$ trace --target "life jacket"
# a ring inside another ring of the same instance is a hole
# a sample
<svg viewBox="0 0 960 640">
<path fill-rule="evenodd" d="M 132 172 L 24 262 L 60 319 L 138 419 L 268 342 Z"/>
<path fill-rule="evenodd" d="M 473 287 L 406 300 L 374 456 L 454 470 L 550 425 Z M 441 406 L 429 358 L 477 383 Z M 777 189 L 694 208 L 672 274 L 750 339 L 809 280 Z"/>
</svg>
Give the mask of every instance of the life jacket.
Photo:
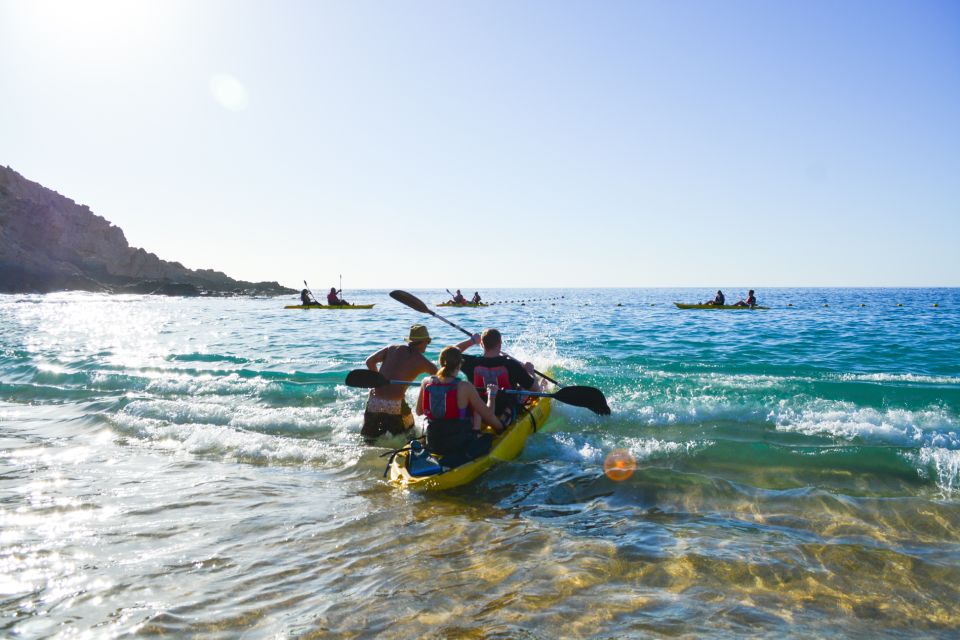
<svg viewBox="0 0 960 640">
<path fill-rule="evenodd" d="M 442 383 L 439 378 L 433 376 L 423 383 L 424 403 L 423 409 L 425 417 L 429 420 L 454 419 L 454 420 L 466 418 L 468 408 L 460 409 L 458 405 L 458 389 L 459 379 L 455 379 L 448 383 Z"/>
<path fill-rule="evenodd" d="M 473 383 L 482 397 L 486 398 L 486 385 L 491 384 L 496 384 L 499 389 L 508 389 L 512 386 L 507 368 L 503 365 L 491 367 L 479 365 L 474 368 L 473 375 Z"/>
<path fill-rule="evenodd" d="M 333 306 L 339 306 L 341 303 L 337 295 L 337 294 L 331 293 L 327 294 L 327 299 L 328 305 Z"/>
</svg>

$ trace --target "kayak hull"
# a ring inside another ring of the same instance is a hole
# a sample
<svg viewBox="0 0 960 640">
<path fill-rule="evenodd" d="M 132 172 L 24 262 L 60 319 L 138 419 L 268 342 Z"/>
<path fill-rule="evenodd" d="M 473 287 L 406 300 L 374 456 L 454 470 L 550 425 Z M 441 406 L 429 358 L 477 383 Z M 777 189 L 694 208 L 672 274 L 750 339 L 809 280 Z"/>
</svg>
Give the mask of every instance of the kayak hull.
<svg viewBox="0 0 960 640">
<path fill-rule="evenodd" d="M 396 455 L 387 468 L 389 482 L 398 487 L 416 490 L 445 490 L 468 484 L 487 471 L 497 463 L 514 459 L 521 453 L 529 436 L 544 425 L 551 413 L 551 400 L 547 398 L 538 398 L 525 407 L 518 419 L 505 432 L 494 440 L 491 450 L 488 454 L 442 473 L 429 476 L 411 476 L 407 469 L 408 452 L 402 452 Z"/>
<path fill-rule="evenodd" d="M 675 302 L 675 306 L 680 309 L 693 309 L 716 310 L 768 310 L 770 307 L 760 306 L 751 307 L 747 306 L 725 305 L 688 304 Z"/>
<path fill-rule="evenodd" d="M 319 309 L 338 310 L 361 309 L 371 309 L 376 305 L 370 304 L 368 305 L 345 305 L 341 306 L 319 305 L 289 305 L 284 307 L 284 309 L 295 309 L 308 310 Z"/>
</svg>

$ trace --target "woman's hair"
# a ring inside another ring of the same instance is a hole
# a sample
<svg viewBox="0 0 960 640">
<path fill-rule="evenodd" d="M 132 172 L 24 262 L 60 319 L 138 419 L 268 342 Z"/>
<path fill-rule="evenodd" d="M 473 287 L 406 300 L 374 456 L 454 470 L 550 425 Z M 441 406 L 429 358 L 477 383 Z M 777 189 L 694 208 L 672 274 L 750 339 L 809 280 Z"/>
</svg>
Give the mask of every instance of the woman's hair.
<svg viewBox="0 0 960 640">
<path fill-rule="evenodd" d="M 461 351 L 456 346 L 448 346 L 441 351 L 439 358 L 440 368 L 437 375 L 443 378 L 452 377 L 457 373 L 461 366 L 463 360 Z"/>
</svg>

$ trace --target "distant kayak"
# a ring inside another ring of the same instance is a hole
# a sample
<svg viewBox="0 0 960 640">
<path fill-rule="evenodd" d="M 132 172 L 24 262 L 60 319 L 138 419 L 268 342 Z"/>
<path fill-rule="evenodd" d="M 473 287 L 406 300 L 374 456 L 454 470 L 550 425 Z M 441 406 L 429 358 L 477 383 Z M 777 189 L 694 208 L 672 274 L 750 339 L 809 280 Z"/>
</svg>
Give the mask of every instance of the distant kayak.
<svg viewBox="0 0 960 640">
<path fill-rule="evenodd" d="M 435 306 L 442 307 L 482 307 L 491 306 L 487 303 L 456 303 L 448 301 L 448 302 L 439 303 Z"/>
<path fill-rule="evenodd" d="M 506 429 L 504 433 L 494 439 L 490 453 L 438 474 L 419 476 L 411 475 L 408 465 L 409 451 L 400 451 L 388 463 L 387 472 L 390 484 L 400 487 L 419 490 L 442 490 L 464 485 L 471 482 L 491 468 L 496 462 L 513 460 L 521 453 L 529 436 L 544 425 L 550 415 L 551 403 L 550 398 L 538 398 L 527 405 L 513 424 Z"/>
<path fill-rule="evenodd" d="M 301 309 L 305 310 L 318 309 L 345 310 L 352 309 L 370 309 L 374 307 L 373 303 L 368 305 L 343 305 L 339 306 L 321 305 L 290 305 L 283 307 L 286 309 Z"/>
<path fill-rule="evenodd" d="M 675 302 L 676 307 L 680 309 L 696 309 L 719 310 L 768 310 L 770 307 L 758 306 L 751 307 L 747 306 L 727 305 L 688 304 Z"/>
</svg>

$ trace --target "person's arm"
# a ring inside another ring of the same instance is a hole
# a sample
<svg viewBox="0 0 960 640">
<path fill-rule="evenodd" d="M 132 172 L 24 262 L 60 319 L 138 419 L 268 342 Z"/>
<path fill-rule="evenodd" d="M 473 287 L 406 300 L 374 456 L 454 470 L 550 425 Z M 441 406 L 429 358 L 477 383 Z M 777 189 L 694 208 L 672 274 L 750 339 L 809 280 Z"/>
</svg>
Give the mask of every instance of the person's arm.
<svg viewBox="0 0 960 640">
<path fill-rule="evenodd" d="M 480 334 L 475 333 L 471 338 L 460 343 L 456 345 L 457 349 L 462 352 L 474 345 L 480 343 Z"/>
<path fill-rule="evenodd" d="M 461 381 L 458 388 L 458 393 L 466 393 L 469 407 L 482 418 L 484 424 L 490 425 L 499 433 L 503 431 L 503 426 L 491 407 L 484 403 L 477 391 L 471 384 L 465 381 Z M 496 395 L 495 387 L 493 393 L 488 393 L 488 402 L 492 403 Z"/>
<path fill-rule="evenodd" d="M 421 354 L 422 361 L 421 365 L 421 369 L 420 373 L 426 373 L 429 375 L 435 375 L 439 372 L 437 366 L 424 356 Z"/>
<path fill-rule="evenodd" d="M 382 364 L 385 359 L 388 348 L 387 346 L 368 357 L 365 362 L 368 369 L 372 371 L 378 371 L 377 364 Z"/>
<path fill-rule="evenodd" d="M 518 361 L 513 360 L 513 371 L 511 376 L 514 382 L 519 385 L 522 389 L 536 391 L 540 390 L 537 380 L 534 373 L 535 368 L 533 364 L 528 362 L 522 364 Z"/>
</svg>

